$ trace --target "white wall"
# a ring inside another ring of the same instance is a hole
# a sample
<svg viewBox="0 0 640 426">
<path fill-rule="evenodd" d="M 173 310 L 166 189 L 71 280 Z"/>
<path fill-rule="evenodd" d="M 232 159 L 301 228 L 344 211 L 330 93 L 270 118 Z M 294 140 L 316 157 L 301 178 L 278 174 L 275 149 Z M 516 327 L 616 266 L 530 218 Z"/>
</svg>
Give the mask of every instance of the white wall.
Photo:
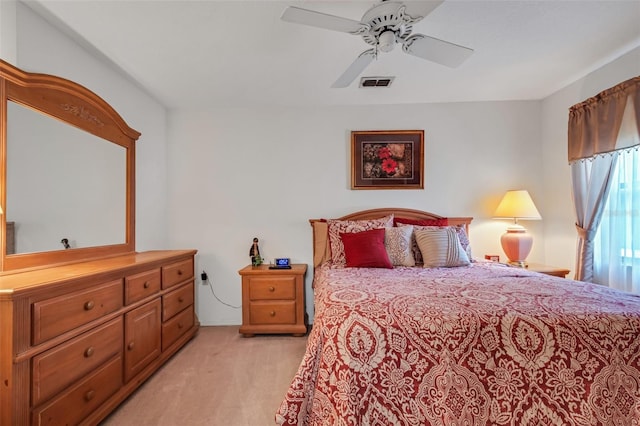
<svg viewBox="0 0 640 426">
<path fill-rule="evenodd" d="M 164 107 L 140 89 L 109 64 L 93 56 L 22 3 L 17 3 L 16 17 L 17 62 L 7 58 L 2 58 L 26 71 L 51 74 L 69 79 L 85 86 L 106 100 L 123 117 L 127 124 L 143 134 L 136 144 L 136 248 L 140 251 L 149 249 L 170 248 L 169 241 L 164 231 L 167 227 L 166 165 L 167 161 L 166 146 L 166 111 Z M 60 163 L 65 164 L 64 158 L 59 158 Z"/>
<path fill-rule="evenodd" d="M 81 48 L 19 2 L 17 12 L 3 4 L 0 56 L 26 70 L 60 75 L 83 84 L 111 103 L 131 126 L 143 133 L 137 145 L 137 250 L 197 247 L 197 270 L 207 270 L 218 298 L 233 305 L 240 305 L 240 278 L 236 272 L 249 262 L 248 253 L 253 236 L 261 238 L 261 251 L 266 257 L 289 256 L 296 262 L 311 263 L 311 231 L 308 218 L 335 217 L 357 210 L 387 206 L 423 209 L 448 216 L 474 216 L 470 236 L 476 257 L 489 253 L 503 254 L 498 241 L 507 223 L 489 219 L 506 189 L 526 188 L 531 192 L 544 220 L 525 224 L 536 240 L 529 260 L 570 268 L 574 262 L 575 234 L 568 165 L 566 161 L 566 129 L 568 107 L 639 72 L 638 49 L 542 101 L 315 108 L 230 108 L 166 113 L 164 108 L 111 66 Z M 350 130 L 425 129 L 425 190 L 350 191 Z M 214 298 L 210 289 L 197 281 L 197 312 L 204 325 L 241 323 L 241 311 L 224 305 Z M 307 307 L 312 315 L 312 293 L 307 291 Z M 15 11 L 18 19 L 15 31 L 9 26 Z M 16 33 L 17 49 L 11 48 Z"/>
<path fill-rule="evenodd" d="M 196 247 L 199 251 L 197 268 L 208 272 L 217 296 L 226 303 L 239 306 L 241 299 L 240 277 L 236 272 L 247 264 L 252 237 L 260 237 L 261 253 L 268 258 L 287 256 L 293 261 L 312 264 L 311 229 L 307 219 L 336 217 L 361 209 L 384 207 L 403 207 L 427 210 L 447 216 L 474 216 L 470 232 L 475 255 L 481 257 L 486 253 L 502 253 L 498 240 L 508 223 L 489 219 L 503 194 L 509 188 L 528 188 L 535 200 L 543 198 L 540 176 L 541 161 L 540 102 L 499 102 L 388 106 L 306 108 L 236 108 L 171 112 L 169 123 L 169 161 L 170 238 L 174 245 Z M 425 129 L 425 190 L 350 190 L 350 130 Z M 237 324 L 241 322 L 241 311 L 224 305 L 213 297 L 210 287 L 198 285 L 198 315 L 203 324 Z M 544 260 L 542 225 L 530 221 L 529 229 L 538 241 L 529 259 L 536 262 Z M 311 273 L 307 278 L 307 307 L 312 314 Z"/>
<path fill-rule="evenodd" d="M 15 62 L 17 53 L 16 34 L 16 1 L 0 1 L 0 58 L 8 62 L 13 63 Z"/>
<path fill-rule="evenodd" d="M 574 226 L 576 219 L 571 198 L 571 180 L 567 149 L 568 113 L 570 107 L 602 91 L 630 78 L 640 75 L 640 46 L 545 99 L 542 103 L 542 141 L 543 151 L 541 175 L 543 182 L 544 204 L 544 250 L 546 263 L 571 268 L 570 278 L 575 274 L 575 267 L 577 234 Z"/>
<path fill-rule="evenodd" d="M 170 239 L 178 246 L 193 246 L 199 249 L 197 268 L 208 272 L 218 299 L 239 307 L 241 298 L 239 269 L 248 263 L 248 252 L 253 236 L 261 238 L 261 251 L 268 258 L 287 256 L 298 262 L 311 263 L 311 232 L 307 218 L 336 217 L 356 210 L 388 206 L 424 209 L 448 216 L 474 216 L 470 234 L 475 257 L 494 252 L 505 259 L 498 240 L 507 224 L 490 218 L 505 190 L 523 188 L 529 190 L 543 217 L 542 221 L 524 223 L 534 237 L 534 248 L 528 260 L 570 269 L 574 268 L 576 239 L 566 141 L 569 107 L 603 90 L 640 73 L 639 48 L 542 101 L 435 104 L 426 105 L 313 108 L 236 108 L 174 112 L 169 117 L 170 158 L 169 162 L 171 213 Z M 350 130 L 425 129 L 425 189 L 409 191 L 354 191 L 349 189 Z M 219 303 L 208 286 L 198 285 L 198 313 L 203 324 L 237 324 L 241 322 L 241 311 Z M 313 313 L 310 277 L 307 277 L 307 309 Z"/>
</svg>

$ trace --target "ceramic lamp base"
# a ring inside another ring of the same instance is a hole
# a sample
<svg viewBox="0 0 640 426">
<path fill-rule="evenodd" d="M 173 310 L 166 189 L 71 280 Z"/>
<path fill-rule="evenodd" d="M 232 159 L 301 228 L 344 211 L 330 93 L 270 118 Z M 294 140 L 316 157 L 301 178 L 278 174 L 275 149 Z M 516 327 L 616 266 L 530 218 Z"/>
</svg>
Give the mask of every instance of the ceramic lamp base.
<svg viewBox="0 0 640 426">
<path fill-rule="evenodd" d="M 506 233 L 501 236 L 501 244 L 510 264 L 516 265 L 522 267 L 526 267 L 526 262 L 525 261 L 532 248 L 533 242 L 533 237 L 527 232 L 525 228 L 519 225 L 515 225 L 508 228 Z"/>
</svg>

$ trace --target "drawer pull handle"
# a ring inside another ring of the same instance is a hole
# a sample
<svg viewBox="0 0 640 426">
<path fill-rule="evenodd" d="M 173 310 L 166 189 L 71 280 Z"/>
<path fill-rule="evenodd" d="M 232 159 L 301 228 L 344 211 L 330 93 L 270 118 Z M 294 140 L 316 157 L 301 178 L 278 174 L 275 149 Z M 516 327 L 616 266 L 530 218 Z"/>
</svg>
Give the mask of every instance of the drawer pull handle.
<svg viewBox="0 0 640 426">
<path fill-rule="evenodd" d="M 181 329 L 184 327 L 183 323 L 179 322 L 178 324 L 178 328 Z"/>
<path fill-rule="evenodd" d="M 182 270 L 178 270 L 177 273 L 177 275 L 181 276 L 183 274 Z"/>
<path fill-rule="evenodd" d="M 180 303 L 183 303 L 184 301 L 184 299 L 181 295 L 178 299 L 179 304 Z"/>
<path fill-rule="evenodd" d="M 133 350 L 134 346 L 135 346 L 133 341 L 131 342 L 127 345 L 127 349 L 130 351 Z"/>
<path fill-rule="evenodd" d="M 150 287 L 150 283 L 149 281 L 145 281 L 143 286 L 144 286 L 145 289 L 148 289 Z"/>
<path fill-rule="evenodd" d="M 270 292 L 274 292 L 275 290 L 276 289 L 272 286 L 270 286 L 269 289 Z"/>
<path fill-rule="evenodd" d="M 92 347 L 88 347 L 84 352 L 84 357 L 87 358 L 91 357 L 94 353 L 94 348 Z"/>
<path fill-rule="evenodd" d="M 276 312 L 274 311 L 270 311 L 269 314 L 272 318 L 273 317 L 276 315 Z"/>
<path fill-rule="evenodd" d="M 94 390 L 90 390 L 86 392 L 84 397 L 85 401 L 89 402 L 90 401 L 95 397 L 95 392 Z"/>
<path fill-rule="evenodd" d="M 93 301 L 87 301 L 84 305 L 84 309 L 87 311 L 89 311 L 93 309 L 95 305 Z"/>
</svg>

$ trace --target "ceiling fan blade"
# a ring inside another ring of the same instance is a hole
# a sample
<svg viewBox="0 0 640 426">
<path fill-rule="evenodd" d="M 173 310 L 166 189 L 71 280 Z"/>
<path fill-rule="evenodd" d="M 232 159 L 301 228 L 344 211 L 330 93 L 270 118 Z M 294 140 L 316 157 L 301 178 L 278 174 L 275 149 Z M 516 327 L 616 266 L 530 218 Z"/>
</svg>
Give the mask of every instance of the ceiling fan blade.
<svg viewBox="0 0 640 426">
<path fill-rule="evenodd" d="M 360 54 L 358 57 L 337 80 L 333 83 L 332 88 L 345 88 L 349 86 L 364 70 L 375 58 L 375 49 L 369 49 Z"/>
<path fill-rule="evenodd" d="M 431 37 L 420 34 L 416 34 L 409 37 L 403 44 L 403 51 L 412 55 L 453 68 L 457 67 L 461 64 L 473 53 L 473 49 L 465 47 Z"/>
<path fill-rule="evenodd" d="M 419 17 L 424 18 L 444 2 L 444 0 L 435 0 L 431 1 L 404 1 L 405 9 L 405 14 L 415 19 Z"/>
<path fill-rule="evenodd" d="M 292 6 L 288 6 L 282 14 L 281 19 L 288 22 L 296 23 L 320 28 L 354 34 L 359 34 L 369 30 L 369 25 L 350 19 Z"/>
</svg>

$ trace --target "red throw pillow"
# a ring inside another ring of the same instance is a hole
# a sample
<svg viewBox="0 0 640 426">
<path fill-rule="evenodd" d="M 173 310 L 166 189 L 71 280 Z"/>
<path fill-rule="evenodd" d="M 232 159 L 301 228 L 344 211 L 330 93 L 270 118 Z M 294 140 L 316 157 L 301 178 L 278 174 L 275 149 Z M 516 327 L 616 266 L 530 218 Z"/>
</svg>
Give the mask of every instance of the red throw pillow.
<svg viewBox="0 0 640 426">
<path fill-rule="evenodd" d="M 346 267 L 388 268 L 392 270 L 393 266 L 384 246 L 385 229 L 382 228 L 354 233 L 340 233 L 340 237 L 343 243 L 344 247 L 346 263 Z"/>
<path fill-rule="evenodd" d="M 394 217 L 394 226 L 397 226 L 399 224 L 404 224 L 422 226 L 448 226 L 448 218 L 434 219 L 421 219 L 423 220 L 415 219 L 410 219 L 406 218 Z"/>
</svg>

